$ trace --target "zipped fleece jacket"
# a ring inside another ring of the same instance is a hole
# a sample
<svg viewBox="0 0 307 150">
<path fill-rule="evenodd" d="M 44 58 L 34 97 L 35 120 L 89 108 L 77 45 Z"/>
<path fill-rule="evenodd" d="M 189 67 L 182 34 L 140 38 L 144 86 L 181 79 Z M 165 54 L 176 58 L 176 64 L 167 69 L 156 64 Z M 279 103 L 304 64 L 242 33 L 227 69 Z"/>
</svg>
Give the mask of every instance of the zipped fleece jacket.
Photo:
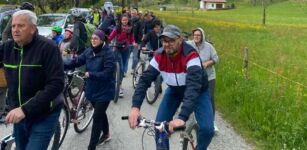
<svg viewBox="0 0 307 150">
<path fill-rule="evenodd" d="M 139 80 L 138 85 L 133 96 L 133 102 L 132 107 L 140 108 L 141 106 L 147 90 L 150 87 L 152 80 L 153 82 L 160 73 L 163 79 L 163 80 L 171 89 L 174 94 L 178 99 L 182 99 L 183 103 L 178 118 L 184 121 L 187 121 L 190 115 L 194 110 L 194 105 L 195 101 L 204 90 L 207 90 L 208 86 L 208 81 L 206 72 L 202 68 L 200 59 L 198 54 L 196 50 L 190 45 L 185 42 L 183 42 L 178 52 L 175 57 L 169 57 L 162 48 L 159 49 L 155 52 L 154 57 L 150 62 L 150 64 L 147 69 L 142 75 Z"/>
<path fill-rule="evenodd" d="M 8 87 L 7 96 L 7 103 L 10 109 L 13 109 L 21 106 L 22 109 L 25 114 L 26 118 L 30 119 L 39 118 L 50 113 L 55 108 L 62 105 L 63 101 L 62 91 L 64 87 L 64 77 L 63 64 L 59 49 L 58 48 L 53 41 L 37 34 L 37 31 L 31 42 L 23 47 L 18 47 L 14 41 L 10 40 L 0 45 L 0 62 L 3 63 Z"/>
</svg>

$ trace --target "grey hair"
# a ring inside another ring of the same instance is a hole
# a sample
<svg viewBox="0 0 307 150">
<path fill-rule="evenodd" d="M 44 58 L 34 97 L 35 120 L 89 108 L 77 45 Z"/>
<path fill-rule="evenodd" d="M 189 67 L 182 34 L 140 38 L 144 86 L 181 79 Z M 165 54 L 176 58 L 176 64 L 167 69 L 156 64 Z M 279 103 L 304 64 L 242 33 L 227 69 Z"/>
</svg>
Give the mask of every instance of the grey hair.
<svg viewBox="0 0 307 150">
<path fill-rule="evenodd" d="M 13 17 L 20 16 L 26 16 L 28 19 L 29 23 L 32 23 L 33 25 L 37 25 L 37 17 L 35 13 L 31 11 L 27 10 L 20 10 L 16 12 L 13 14 Z"/>
</svg>

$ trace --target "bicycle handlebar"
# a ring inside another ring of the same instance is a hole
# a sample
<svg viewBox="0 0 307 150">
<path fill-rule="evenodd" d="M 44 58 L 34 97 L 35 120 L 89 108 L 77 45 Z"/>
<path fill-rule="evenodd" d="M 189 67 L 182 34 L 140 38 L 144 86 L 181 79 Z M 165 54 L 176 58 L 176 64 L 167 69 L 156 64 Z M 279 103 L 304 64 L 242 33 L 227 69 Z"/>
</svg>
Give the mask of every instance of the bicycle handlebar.
<svg viewBox="0 0 307 150">
<path fill-rule="evenodd" d="M 5 120 L 5 116 L 8 114 L 5 112 L 0 112 L 0 126 L 2 124 L 6 124 Z"/>
<path fill-rule="evenodd" d="M 65 73 L 66 75 L 71 77 L 74 76 L 78 77 L 79 78 L 84 80 L 86 78 L 82 77 L 84 76 L 84 72 L 77 70 L 73 71 L 69 70 L 70 71 L 65 71 Z"/>
<path fill-rule="evenodd" d="M 169 129 L 168 131 L 169 122 L 164 121 L 162 122 L 158 122 L 154 120 L 147 119 L 144 117 L 139 117 L 138 120 L 138 126 L 141 127 L 147 128 L 148 127 L 153 127 L 157 129 L 159 129 L 163 131 L 167 131 L 168 133 Z M 184 124 L 183 126 L 179 126 L 174 128 L 173 130 L 176 131 L 182 131 L 186 129 L 186 127 Z M 127 116 L 122 116 L 121 119 L 124 120 L 128 120 L 129 117 Z"/>
</svg>

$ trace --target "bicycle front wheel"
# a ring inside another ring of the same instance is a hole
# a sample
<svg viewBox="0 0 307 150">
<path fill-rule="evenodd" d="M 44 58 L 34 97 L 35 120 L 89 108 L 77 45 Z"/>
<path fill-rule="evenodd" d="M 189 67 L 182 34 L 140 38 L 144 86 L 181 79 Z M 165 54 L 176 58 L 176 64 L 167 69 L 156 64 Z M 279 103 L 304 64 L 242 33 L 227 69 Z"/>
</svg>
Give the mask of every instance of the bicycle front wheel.
<svg viewBox="0 0 307 150">
<path fill-rule="evenodd" d="M 69 123 L 69 111 L 66 105 L 65 104 L 61 111 L 59 118 L 59 122 L 57 123 L 55 132 L 50 142 L 48 150 L 49 149 L 54 150 L 58 150 L 62 144 L 66 135 L 68 129 Z"/>
<path fill-rule="evenodd" d="M 185 137 L 182 144 L 182 150 L 194 150 L 196 147 L 197 143 L 198 127 L 197 123 L 196 122 L 192 122 L 194 123 L 189 124 L 186 130 L 186 132 L 189 137 L 190 138 Z"/>
<path fill-rule="evenodd" d="M 155 81 L 151 83 L 151 86 L 147 89 L 146 96 L 146 101 L 150 104 L 156 103 L 154 102 L 157 100 L 160 93 L 161 91 L 162 93 L 162 89 L 161 85 L 162 87 L 161 83 L 162 85 L 161 81 L 162 82 L 160 77 L 159 75 Z"/>
<path fill-rule="evenodd" d="M 119 95 L 121 83 L 121 76 L 120 63 L 118 62 L 116 62 L 116 69 L 114 73 L 115 79 L 115 89 L 114 100 L 113 98 L 114 103 L 118 103 L 117 102 L 119 98 Z"/>
<path fill-rule="evenodd" d="M 138 63 L 133 73 L 132 84 L 133 82 L 133 88 L 135 89 L 141 76 L 145 69 L 145 64 L 141 62 L 139 63 Z"/>
<path fill-rule="evenodd" d="M 77 107 L 75 114 L 76 118 L 76 122 L 74 124 L 74 128 L 77 133 L 82 133 L 88 126 L 92 120 L 94 112 L 94 109 L 91 103 L 85 98 L 85 94 L 83 90 L 82 93 L 82 94 Z"/>
</svg>

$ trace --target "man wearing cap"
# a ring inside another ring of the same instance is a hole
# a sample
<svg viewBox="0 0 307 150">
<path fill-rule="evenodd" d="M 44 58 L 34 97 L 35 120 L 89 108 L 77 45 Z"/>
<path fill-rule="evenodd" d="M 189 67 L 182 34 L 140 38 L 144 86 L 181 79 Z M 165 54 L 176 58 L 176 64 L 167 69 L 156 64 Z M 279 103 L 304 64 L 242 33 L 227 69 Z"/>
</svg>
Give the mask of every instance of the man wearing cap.
<svg viewBox="0 0 307 150">
<path fill-rule="evenodd" d="M 199 127 L 197 141 L 197 150 L 205 150 L 209 145 L 214 134 L 213 120 L 213 116 L 211 104 L 209 97 L 207 76 L 202 67 L 199 55 L 196 50 L 185 42 L 181 36 L 181 32 L 179 28 L 173 25 L 169 25 L 164 28 L 163 32 L 159 38 L 162 40 L 162 47 L 155 52 L 154 57 L 150 62 L 150 64 L 145 72 L 141 76 L 137 87 L 133 96 L 132 107 L 129 117 L 129 126 L 134 129 L 137 125 L 137 119 L 140 115 L 140 108 L 146 93 L 146 91 L 159 74 L 163 77 L 163 81 L 168 85 L 158 110 L 156 120 L 160 122 L 165 121 L 169 121 L 169 131 L 173 132 L 174 127 L 178 127 L 184 125 L 193 111 Z M 181 109 L 178 116 L 173 119 L 173 117 L 181 103 L 182 103 Z M 169 149 L 168 141 L 166 141 L 168 148 Z"/>
</svg>

